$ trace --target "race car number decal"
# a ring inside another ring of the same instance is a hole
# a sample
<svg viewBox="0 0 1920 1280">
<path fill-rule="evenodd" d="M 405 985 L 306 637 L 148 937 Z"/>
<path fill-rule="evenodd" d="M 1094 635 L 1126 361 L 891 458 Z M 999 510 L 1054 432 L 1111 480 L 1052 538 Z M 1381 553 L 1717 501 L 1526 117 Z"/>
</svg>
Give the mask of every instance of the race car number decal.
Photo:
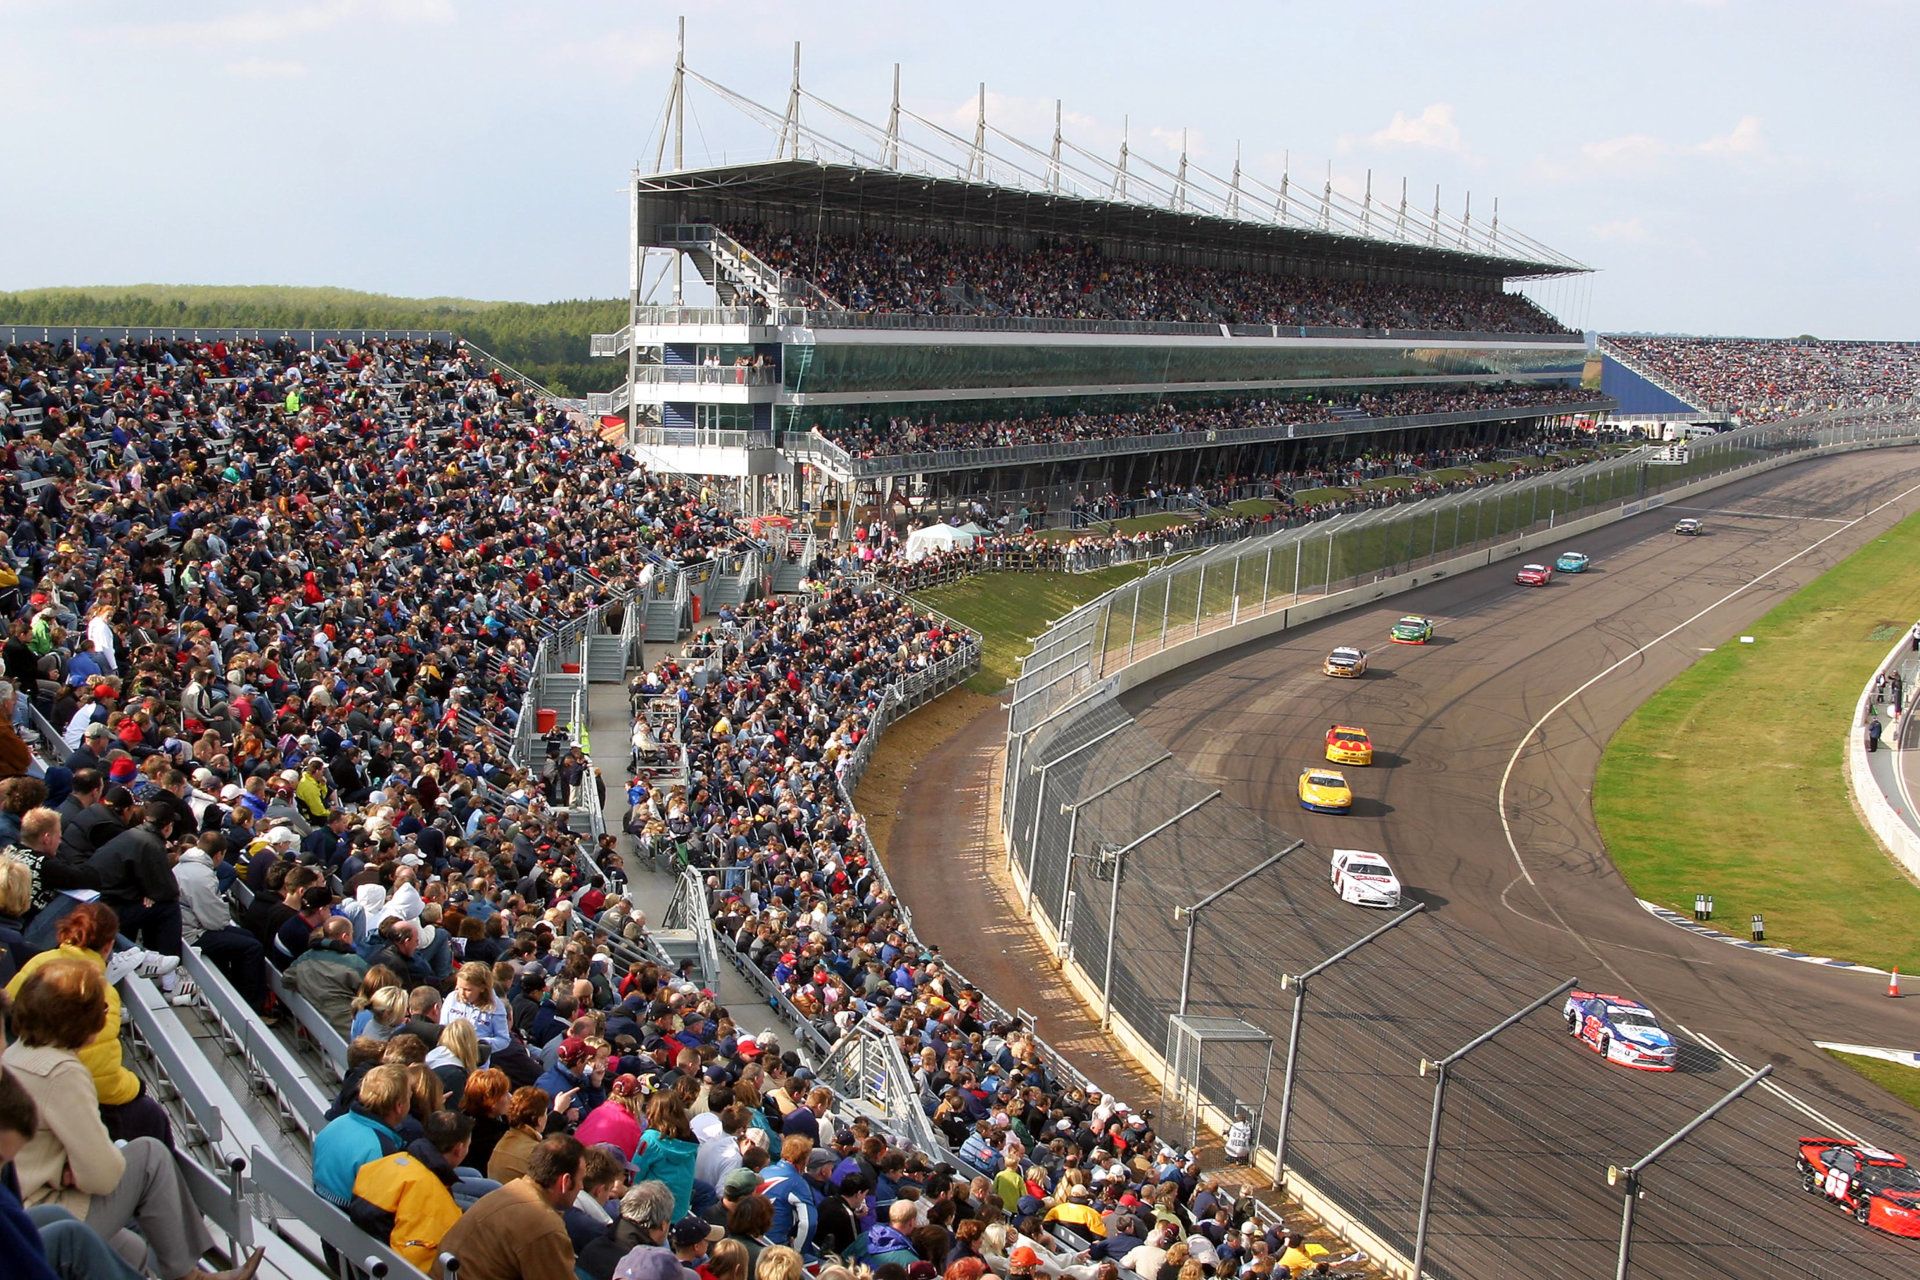
<svg viewBox="0 0 1920 1280">
<path fill-rule="evenodd" d="M 1848 1173 L 1836 1168 L 1831 1168 L 1827 1171 L 1823 1186 L 1823 1190 L 1828 1197 L 1835 1199 L 1845 1198 L 1850 1181 Z"/>
</svg>

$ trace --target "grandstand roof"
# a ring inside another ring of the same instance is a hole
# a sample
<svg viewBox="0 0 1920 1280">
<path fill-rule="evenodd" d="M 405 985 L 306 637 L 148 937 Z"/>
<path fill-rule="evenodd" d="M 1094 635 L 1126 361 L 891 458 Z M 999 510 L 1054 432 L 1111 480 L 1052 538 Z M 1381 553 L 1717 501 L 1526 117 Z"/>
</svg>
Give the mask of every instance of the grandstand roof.
<svg viewBox="0 0 1920 1280">
<path fill-rule="evenodd" d="M 1058 103 L 1053 137 L 1042 146 L 1014 137 L 989 119 L 984 83 L 970 139 L 901 104 L 898 65 L 885 124 L 874 123 L 813 94 L 801 84 L 798 43 L 785 110 L 774 110 L 686 66 L 682 23 L 681 46 L 655 143 L 653 171 L 634 174 L 638 197 L 725 200 L 743 215 L 829 211 L 926 228 L 934 224 L 1078 236 L 1482 278 L 1527 278 L 1585 272 L 1591 268 L 1501 223 L 1497 201 L 1475 222 L 1469 196 L 1459 217 L 1441 211 L 1437 188 L 1431 210 L 1414 207 L 1403 184 L 1399 199 L 1375 198 L 1370 170 L 1365 197 L 1358 201 L 1323 182 L 1283 174 L 1277 186 L 1243 172 L 1236 157 L 1230 177 L 1220 177 L 1183 152 L 1173 169 L 1122 145 L 1112 159 L 1095 154 L 1063 134 Z M 700 88 L 771 145 L 764 160 L 736 164 L 741 149 L 720 150 L 702 127 L 694 131 L 710 150 L 705 162 L 686 157 L 688 97 Z"/>
<path fill-rule="evenodd" d="M 726 202 L 742 216 L 776 222 L 823 211 L 855 214 L 868 223 L 1010 229 L 1102 241 L 1158 242 L 1186 247 L 1494 278 L 1539 277 L 1587 270 L 1572 262 L 1548 263 L 1529 256 L 1358 235 L 1333 229 L 1162 207 L 1153 204 L 946 178 L 934 175 L 803 158 L 773 160 L 636 176 L 640 194 Z M 1391 224 L 1394 215 L 1376 212 L 1373 219 Z"/>
</svg>

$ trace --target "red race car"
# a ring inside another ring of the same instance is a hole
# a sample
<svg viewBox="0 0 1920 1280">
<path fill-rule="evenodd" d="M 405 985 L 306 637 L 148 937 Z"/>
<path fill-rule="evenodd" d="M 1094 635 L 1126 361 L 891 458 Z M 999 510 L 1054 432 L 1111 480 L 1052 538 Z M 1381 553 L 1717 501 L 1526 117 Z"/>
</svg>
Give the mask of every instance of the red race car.
<svg viewBox="0 0 1920 1280">
<path fill-rule="evenodd" d="M 1821 1195 L 1844 1208 L 1860 1224 L 1898 1235 L 1920 1238 L 1920 1174 L 1904 1156 L 1840 1138 L 1800 1137 L 1797 1165 L 1805 1191 Z"/>
<path fill-rule="evenodd" d="M 1526 564 L 1516 574 L 1516 584 L 1539 587 L 1547 585 L 1552 577 L 1552 570 L 1545 565 L 1537 564 Z"/>
</svg>

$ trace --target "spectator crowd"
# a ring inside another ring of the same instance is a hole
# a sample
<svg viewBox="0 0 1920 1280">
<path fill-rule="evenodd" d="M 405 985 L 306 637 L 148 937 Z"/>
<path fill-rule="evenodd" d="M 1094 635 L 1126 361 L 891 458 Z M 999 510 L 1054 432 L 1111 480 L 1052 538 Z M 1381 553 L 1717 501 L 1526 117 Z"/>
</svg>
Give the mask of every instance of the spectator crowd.
<svg viewBox="0 0 1920 1280">
<path fill-rule="evenodd" d="M 1905 399 L 1920 394 L 1920 343 L 1837 341 L 1806 339 L 1741 339 L 1609 336 L 1606 346 L 1673 386 L 1693 405 L 1727 412 L 1748 426 L 1819 411 L 1859 406 L 1879 398 Z"/>
<path fill-rule="evenodd" d="M 849 310 L 933 315 L 980 315 L 1150 322 L 1185 322 L 1482 333 L 1564 334 L 1571 331 L 1527 298 L 1495 289 L 1475 290 L 1328 278 L 1110 256 L 1088 241 L 1042 239 L 1029 248 L 894 235 L 872 229 L 853 234 L 785 231 L 758 224 L 728 228 L 745 249 L 781 272 L 798 274 Z"/>
<path fill-rule="evenodd" d="M 260 1255 L 207 1271 L 212 1243 L 184 1185 L 169 1114 L 130 1068 L 120 1042 L 120 979 L 138 973 L 192 1002 L 180 961 L 194 949 L 266 1020 L 283 1019 L 268 969 L 347 1040 L 346 1079 L 311 1149 L 314 1190 L 420 1267 L 453 1251 L 466 1279 L 798 1280 L 807 1266 L 863 1266 L 887 1280 L 985 1275 L 1285 1276 L 1321 1265 L 1299 1239 L 1253 1228 L 1127 1108 L 1077 1084 L 908 935 L 838 780 L 886 687 L 971 644 L 894 596 L 838 577 L 724 613 L 718 661 L 656 664 L 641 683 L 678 707 L 685 781 L 632 791 L 641 841 L 672 839 L 690 860 L 747 872 L 713 879 L 711 908 L 732 943 L 803 1011 L 809 1038 L 891 1034 L 910 1054 L 947 1150 L 916 1149 L 845 1109 L 775 1037 L 743 1034 L 709 992 L 650 958 L 619 964 L 596 938 L 644 944 L 645 923 L 601 872 L 621 851 L 570 830 L 564 810 L 599 779 L 558 739 L 542 764 L 511 755 L 533 648 L 551 629 L 739 538 L 710 496 L 636 467 L 578 422 L 452 349 L 380 342 L 322 345 L 156 342 L 6 349 L 0 357 L 8 534 L 0 591 L 10 622 L 0 694 L 0 968 L 12 1009 L 0 1075 L 0 1239 L 16 1275 L 248 1280 Z"/>
<path fill-rule="evenodd" d="M 1161 402 L 1126 412 L 1083 412 L 976 421 L 862 416 L 844 425 L 811 430 L 858 458 L 1175 435 L 1400 416 L 1482 410 L 1541 409 L 1592 401 L 1595 397 L 1577 386 L 1509 384 L 1489 388 L 1446 384 L 1357 393 L 1335 400 L 1243 400 L 1203 407 Z"/>
</svg>

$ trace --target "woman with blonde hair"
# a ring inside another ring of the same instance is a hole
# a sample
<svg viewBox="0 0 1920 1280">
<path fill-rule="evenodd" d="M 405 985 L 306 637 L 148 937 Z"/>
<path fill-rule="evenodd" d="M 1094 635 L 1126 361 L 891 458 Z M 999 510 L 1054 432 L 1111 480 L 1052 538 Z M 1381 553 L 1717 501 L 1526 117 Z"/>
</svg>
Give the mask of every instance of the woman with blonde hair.
<svg viewBox="0 0 1920 1280">
<path fill-rule="evenodd" d="M 480 1050 L 474 1024 L 464 1019 L 456 1019 L 444 1025 L 438 1044 L 428 1052 L 424 1064 L 437 1074 L 449 1096 L 457 1097 L 463 1094 L 468 1077 L 480 1066 Z"/>
<path fill-rule="evenodd" d="M 397 985 L 380 988 L 367 999 L 367 1003 L 354 1018 L 351 1038 L 367 1037 L 380 1041 L 390 1040 L 398 1032 L 408 1016 L 408 992 L 403 988 Z"/>
<path fill-rule="evenodd" d="M 44 966 L 62 960 L 81 961 L 101 971 L 105 993 L 106 1018 L 97 1034 L 77 1050 L 79 1058 L 92 1074 L 99 1117 L 115 1142 L 149 1135 L 171 1149 L 173 1132 L 166 1111 L 126 1065 L 121 1046 L 122 1003 L 116 989 L 104 981 L 107 959 L 115 946 L 119 925 L 117 914 L 103 902 L 81 903 L 59 920 L 56 929 L 57 947 L 30 957 L 5 988 L 8 996 L 17 1000 L 26 983 Z"/>
<path fill-rule="evenodd" d="M 109 1019 L 104 967 L 87 960 L 58 956 L 36 967 L 18 991 L 10 1022 L 16 1039 L 0 1059 L 38 1112 L 33 1131 L 11 1162 L 24 1206 L 52 1206 L 67 1210 L 108 1241 L 135 1224 L 163 1280 L 251 1280 L 262 1254 L 256 1250 L 241 1267 L 229 1272 L 208 1273 L 199 1262 L 213 1244 L 200 1213 L 180 1177 L 173 1152 L 152 1136 L 137 1136 L 117 1146 L 96 1111 L 92 1071 L 77 1054 L 95 1041 Z"/>
<path fill-rule="evenodd" d="M 791 1248 L 783 1245 L 772 1245 L 762 1250 L 755 1267 L 754 1280 L 805 1280 L 804 1262 L 800 1254 Z"/>
</svg>

